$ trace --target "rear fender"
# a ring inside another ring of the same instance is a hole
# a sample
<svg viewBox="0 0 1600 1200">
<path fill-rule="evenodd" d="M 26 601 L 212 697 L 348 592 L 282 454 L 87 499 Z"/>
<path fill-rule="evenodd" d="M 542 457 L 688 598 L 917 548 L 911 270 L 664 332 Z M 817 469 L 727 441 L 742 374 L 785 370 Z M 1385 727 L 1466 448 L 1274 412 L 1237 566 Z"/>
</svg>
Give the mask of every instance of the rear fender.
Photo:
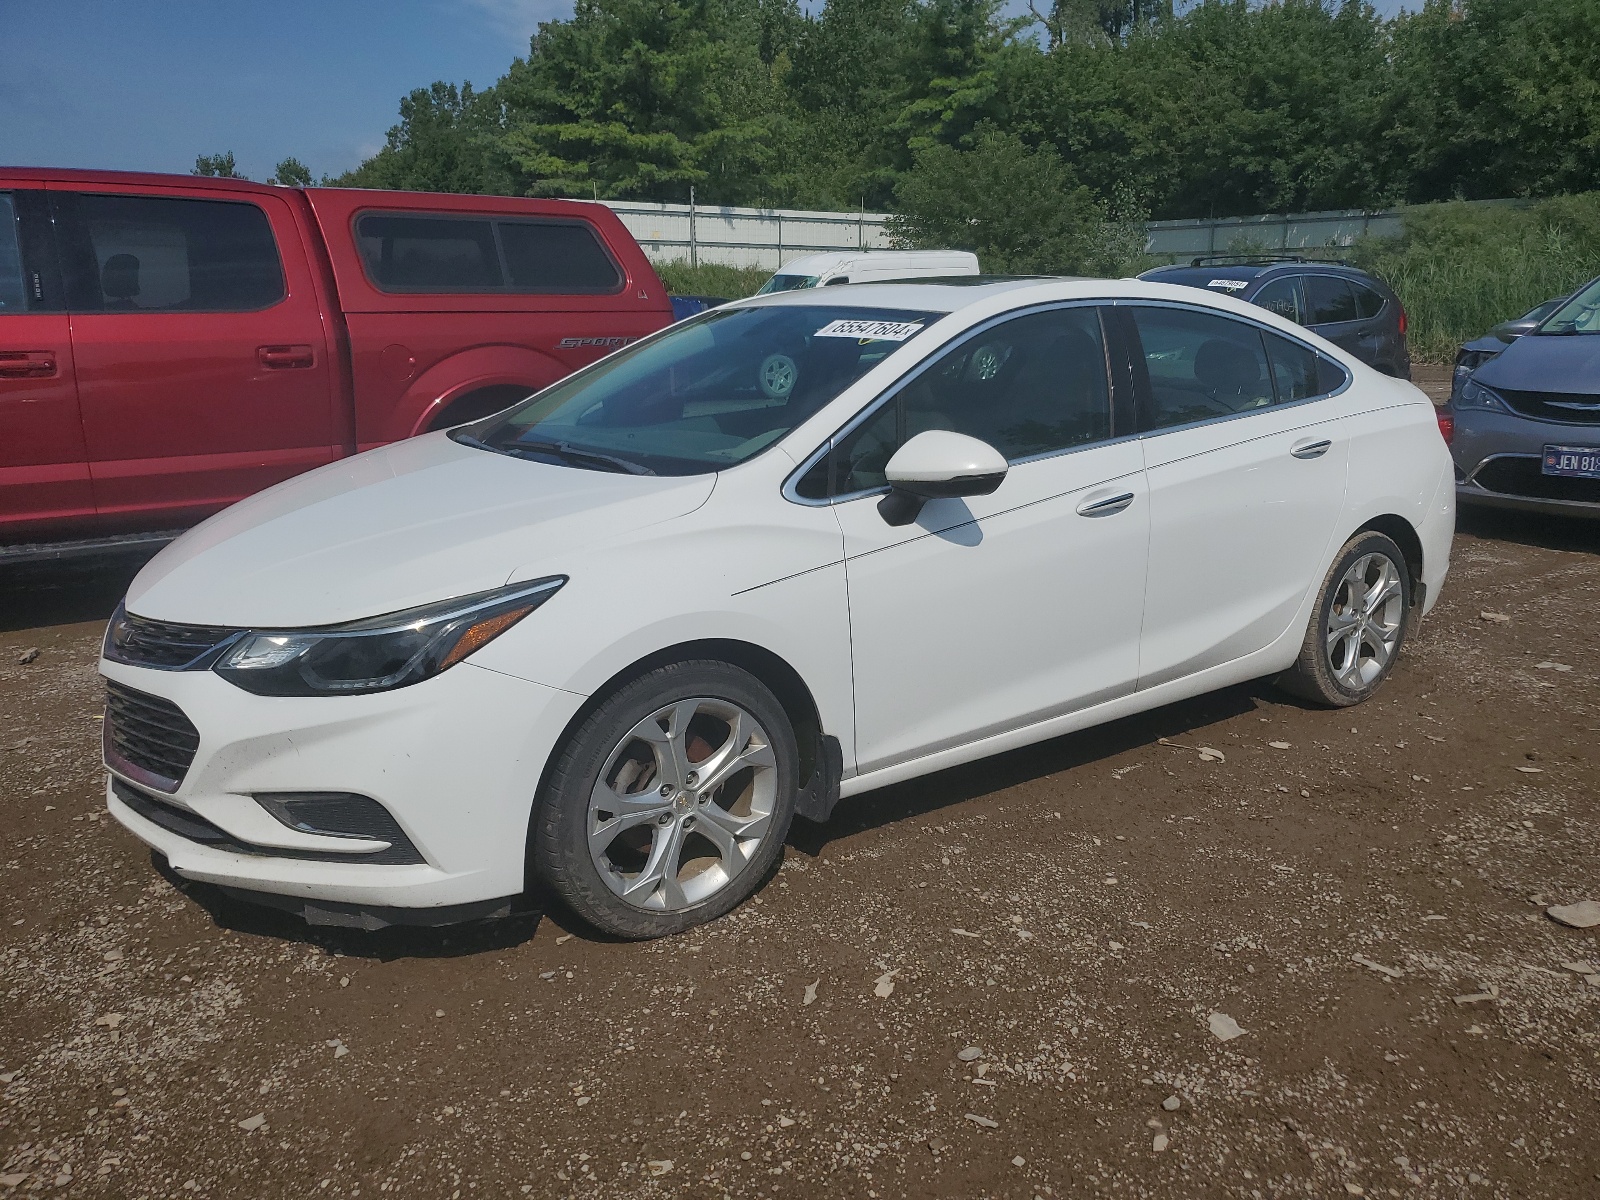
<svg viewBox="0 0 1600 1200">
<path fill-rule="evenodd" d="M 444 409 L 457 399 L 481 388 L 506 385 L 525 386 L 531 394 L 568 374 L 570 369 L 551 356 L 520 346 L 496 345 L 477 347 L 452 355 L 428 368 L 408 388 L 388 417 L 378 439 L 384 442 L 404 439 L 426 431 Z"/>
</svg>

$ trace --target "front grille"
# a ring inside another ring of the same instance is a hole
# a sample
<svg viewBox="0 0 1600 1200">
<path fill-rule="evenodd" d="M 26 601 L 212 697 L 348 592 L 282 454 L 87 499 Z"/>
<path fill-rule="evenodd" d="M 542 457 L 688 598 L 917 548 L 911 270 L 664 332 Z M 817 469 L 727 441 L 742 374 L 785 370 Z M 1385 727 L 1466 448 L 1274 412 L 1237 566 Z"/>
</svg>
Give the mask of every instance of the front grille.
<svg viewBox="0 0 1600 1200">
<path fill-rule="evenodd" d="M 172 670 L 187 668 L 239 632 L 226 628 L 163 622 L 135 615 L 119 608 L 108 628 L 104 652 L 109 659 L 131 665 Z"/>
<path fill-rule="evenodd" d="M 1519 414 L 1540 420 L 1570 424 L 1600 424 L 1600 394 L 1590 394 L 1516 390 L 1496 388 L 1496 392 Z"/>
<path fill-rule="evenodd" d="M 112 765 L 139 779 L 137 771 L 145 774 L 141 781 L 170 792 L 177 789 L 192 763 L 199 744 L 199 732 L 182 710 L 170 701 L 141 692 L 113 681 L 108 681 L 104 736 L 107 756 Z M 132 766 L 136 771 L 125 771 L 126 766 Z"/>
<path fill-rule="evenodd" d="M 1533 456 L 1508 456 L 1491 460 L 1475 473 L 1474 482 L 1489 491 L 1513 496 L 1600 504 L 1600 480 L 1584 479 L 1543 475 L 1542 458 Z"/>
<path fill-rule="evenodd" d="M 386 850 L 368 854 L 341 854 L 316 851 L 303 851 L 263 846 L 239 840 L 199 815 L 113 777 L 111 783 L 112 793 L 138 815 L 156 825 L 190 841 L 216 849 L 244 855 L 324 862 L 365 863 L 380 865 L 418 864 L 426 861 L 396 824 L 398 841 Z"/>
</svg>

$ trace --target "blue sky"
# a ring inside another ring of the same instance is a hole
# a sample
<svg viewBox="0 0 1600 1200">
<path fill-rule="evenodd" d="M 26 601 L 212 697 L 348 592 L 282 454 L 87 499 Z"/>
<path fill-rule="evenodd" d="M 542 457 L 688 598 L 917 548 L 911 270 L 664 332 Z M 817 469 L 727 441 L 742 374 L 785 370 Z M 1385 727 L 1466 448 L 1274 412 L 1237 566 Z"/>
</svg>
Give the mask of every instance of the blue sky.
<svg viewBox="0 0 1600 1200">
<path fill-rule="evenodd" d="M 280 158 L 295 155 L 317 174 L 343 172 L 380 147 L 405 92 L 439 79 L 489 86 L 526 47 L 539 20 L 571 14 L 571 0 L 0 0 L 0 163 L 187 172 L 200 153 L 234 152 L 242 172 L 264 180 Z M 1403 0 L 1379 0 L 1380 11 L 1393 11 Z"/>
</svg>

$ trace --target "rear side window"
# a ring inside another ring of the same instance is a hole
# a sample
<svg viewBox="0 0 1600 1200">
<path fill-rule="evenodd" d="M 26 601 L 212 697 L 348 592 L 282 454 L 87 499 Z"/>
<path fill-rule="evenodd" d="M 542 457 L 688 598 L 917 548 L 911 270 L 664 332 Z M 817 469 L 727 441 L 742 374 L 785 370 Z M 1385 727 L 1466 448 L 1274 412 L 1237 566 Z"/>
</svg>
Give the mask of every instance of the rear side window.
<svg viewBox="0 0 1600 1200">
<path fill-rule="evenodd" d="M 1260 328 L 1225 316 L 1186 309 L 1136 306 L 1132 308 L 1149 384 L 1144 426 L 1148 429 L 1166 428 L 1267 407 L 1274 403 L 1274 390 Z"/>
<path fill-rule="evenodd" d="M 0 314 L 23 311 L 26 306 L 26 292 L 16 225 L 15 210 L 11 195 L 0 193 Z"/>
<path fill-rule="evenodd" d="M 1359 319 L 1355 295 L 1349 283 L 1345 279 L 1335 276 L 1311 275 L 1304 277 L 1303 283 L 1308 314 L 1305 323 L 1309 325 L 1321 325 L 1345 322 Z"/>
<path fill-rule="evenodd" d="M 1303 344 L 1269 332 L 1263 332 L 1278 404 L 1322 396 L 1337 390 L 1345 380 L 1344 371 Z"/>
<path fill-rule="evenodd" d="M 368 277 L 379 290 L 391 293 L 464 293 L 603 294 L 616 292 L 623 286 L 623 275 L 590 226 L 580 221 L 528 221 L 447 215 L 367 213 L 357 217 L 357 241 Z"/>
<path fill-rule="evenodd" d="M 164 197 L 82 194 L 62 197 L 69 234 L 70 307 L 82 311 L 163 311 L 168 312 L 255 311 L 282 301 L 286 293 L 281 261 L 266 213 L 254 204 Z"/>
<path fill-rule="evenodd" d="M 1303 323 L 1297 282 L 1292 276 L 1270 281 L 1253 297 L 1252 303 L 1295 323 Z"/>
<path fill-rule="evenodd" d="M 1350 286 L 1355 296 L 1357 314 L 1360 319 L 1368 319 L 1378 316 L 1385 304 L 1384 298 L 1376 291 L 1359 283 L 1351 282 Z"/>
</svg>

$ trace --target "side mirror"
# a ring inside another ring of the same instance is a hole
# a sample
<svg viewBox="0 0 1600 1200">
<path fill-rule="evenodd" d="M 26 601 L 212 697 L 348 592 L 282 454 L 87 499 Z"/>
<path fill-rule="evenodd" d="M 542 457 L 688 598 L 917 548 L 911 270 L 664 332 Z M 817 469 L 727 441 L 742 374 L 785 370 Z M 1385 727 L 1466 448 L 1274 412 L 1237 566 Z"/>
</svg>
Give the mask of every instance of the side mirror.
<svg viewBox="0 0 1600 1200">
<path fill-rule="evenodd" d="M 890 459 L 884 470 L 892 491 L 880 501 L 877 509 L 890 526 L 903 526 L 915 520 L 926 501 L 933 499 L 985 495 L 993 493 L 1004 480 L 1009 466 L 998 450 L 979 439 L 945 430 L 929 430 L 910 438 Z"/>
</svg>

